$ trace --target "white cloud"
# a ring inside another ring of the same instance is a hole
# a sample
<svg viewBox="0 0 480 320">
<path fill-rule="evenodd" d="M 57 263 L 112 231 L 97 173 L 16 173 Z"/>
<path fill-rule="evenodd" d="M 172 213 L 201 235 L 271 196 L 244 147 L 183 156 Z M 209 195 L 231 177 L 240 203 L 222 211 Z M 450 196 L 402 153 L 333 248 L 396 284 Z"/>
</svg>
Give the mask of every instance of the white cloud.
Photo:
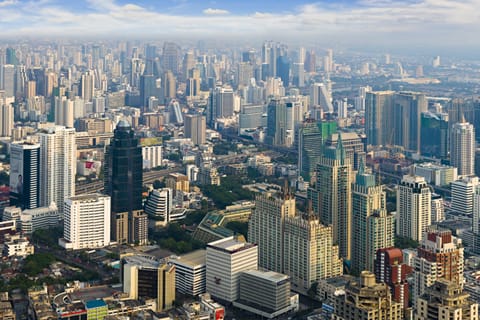
<svg viewBox="0 0 480 320">
<path fill-rule="evenodd" d="M 203 13 L 207 15 L 225 15 L 231 13 L 227 10 L 221 9 L 208 8 L 204 10 L 203 9 Z"/>
<path fill-rule="evenodd" d="M 185 15 L 160 12 L 133 3 L 121 5 L 114 0 L 85 0 L 89 10 L 70 10 L 50 0 L 31 0 L 25 3 L 14 0 L 0 0 L 0 25 L 3 37 L 32 36 L 109 37 L 132 37 L 137 36 L 169 39 L 182 38 L 204 38 L 209 37 L 230 39 L 235 38 L 254 40 L 272 39 L 279 40 L 308 40 L 313 43 L 333 41 L 349 45 L 350 43 L 367 46 L 396 44 L 409 45 L 413 42 L 425 46 L 441 43 L 455 45 L 465 42 L 477 44 L 477 36 L 474 30 L 480 30 L 480 20 L 476 9 L 480 7 L 480 0 L 362 0 L 355 6 L 338 5 L 334 6 L 324 6 L 318 3 L 313 3 L 294 8 L 290 12 L 278 13 L 264 11 L 256 13 L 253 5 L 251 14 L 238 14 L 221 9 L 215 9 L 215 5 L 196 15 Z M 178 4 L 186 5 L 186 0 L 177 0 Z"/>
</svg>

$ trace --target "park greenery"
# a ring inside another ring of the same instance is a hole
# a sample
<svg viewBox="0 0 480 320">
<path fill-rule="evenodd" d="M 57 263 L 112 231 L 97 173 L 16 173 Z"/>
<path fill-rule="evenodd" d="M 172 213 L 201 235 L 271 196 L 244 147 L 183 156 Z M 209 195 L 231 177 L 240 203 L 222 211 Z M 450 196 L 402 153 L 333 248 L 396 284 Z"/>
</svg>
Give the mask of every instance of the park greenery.
<svg viewBox="0 0 480 320">
<path fill-rule="evenodd" d="M 34 231 L 32 235 L 32 242 L 36 244 L 41 244 L 47 247 L 54 249 L 61 249 L 61 248 L 58 244 L 58 239 L 62 237 L 63 235 L 63 228 L 60 226 L 59 226 L 47 229 L 39 229 Z"/>
<path fill-rule="evenodd" d="M 227 176 L 221 178 L 221 186 L 211 185 L 206 185 L 202 187 L 202 190 L 205 195 L 212 199 L 215 205 L 218 209 L 222 209 L 236 201 L 241 200 L 252 200 L 254 196 L 252 192 L 246 189 L 242 188 L 243 185 L 249 183 L 248 179 L 243 177 L 235 176 Z"/>
<path fill-rule="evenodd" d="M 197 249 L 203 248 L 204 244 L 199 241 L 192 239 L 191 234 L 186 231 L 180 224 L 176 223 L 170 223 L 167 227 L 156 231 L 150 232 L 150 239 L 156 242 L 161 248 L 169 250 L 177 254 L 182 254 L 190 252 Z"/>
</svg>

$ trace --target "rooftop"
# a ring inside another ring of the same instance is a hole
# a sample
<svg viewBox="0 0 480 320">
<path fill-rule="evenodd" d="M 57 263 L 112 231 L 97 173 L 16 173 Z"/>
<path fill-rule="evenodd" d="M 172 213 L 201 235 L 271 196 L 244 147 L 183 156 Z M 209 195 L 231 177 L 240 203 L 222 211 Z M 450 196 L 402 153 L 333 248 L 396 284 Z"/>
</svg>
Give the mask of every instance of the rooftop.
<svg viewBox="0 0 480 320">
<path fill-rule="evenodd" d="M 173 260 L 173 262 L 191 267 L 193 267 L 206 264 L 206 250 L 202 249 L 189 253 L 179 257 L 178 258 Z"/>
<path fill-rule="evenodd" d="M 230 253 L 234 253 L 239 251 L 248 249 L 253 247 L 257 245 L 249 243 L 238 241 L 234 236 L 222 239 L 210 243 L 206 246 L 208 247 L 222 250 Z"/>
<path fill-rule="evenodd" d="M 290 278 L 288 276 L 283 274 L 272 271 L 251 270 L 249 270 L 242 272 L 256 277 L 265 279 L 269 281 L 277 283 L 283 281 L 287 280 Z"/>
</svg>

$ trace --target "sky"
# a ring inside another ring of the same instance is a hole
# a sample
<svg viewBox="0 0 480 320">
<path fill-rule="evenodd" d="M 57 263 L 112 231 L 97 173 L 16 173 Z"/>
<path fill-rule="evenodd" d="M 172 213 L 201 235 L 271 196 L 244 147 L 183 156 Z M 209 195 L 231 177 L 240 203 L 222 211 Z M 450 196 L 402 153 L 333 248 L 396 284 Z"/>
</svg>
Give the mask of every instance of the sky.
<svg viewBox="0 0 480 320">
<path fill-rule="evenodd" d="M 164 38 L 170 40 L 181 39 L 260 40 L 265 39 L 346 45 L 367 48 L 389 46 L 416 48 L 434 47 L 466 50 L 480 47 L 477 43 L 477 33 L 480 29 L 480 0 L 321 0 L 317 1 L 257 0 L 141 0 L 137 1 L 121 0 L 0 0 L 0 38 L 16 39 L 29 38 L 127 38 Z"/>
</svg>

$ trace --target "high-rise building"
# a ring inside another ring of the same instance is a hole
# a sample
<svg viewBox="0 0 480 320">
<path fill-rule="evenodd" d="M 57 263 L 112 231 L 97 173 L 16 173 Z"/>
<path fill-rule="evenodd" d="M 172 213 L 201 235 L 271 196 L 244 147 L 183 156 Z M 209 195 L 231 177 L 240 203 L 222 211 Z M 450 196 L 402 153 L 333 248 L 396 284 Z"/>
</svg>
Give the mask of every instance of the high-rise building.
<svg viewBox="0 0 480 320">
<path fill-rule="evenodd" d="M 64 126 L 70 128 L 74 127 L 74 101 L 71 100 L 64 96 L 60 97 L 55 97 L 54 102 L 55 124 L 60 126 Z M 85 114 L 85 110 L 77 110 L 81 115 Z"/>
<path fill-rule="evenodd" d="M 214 92 L 215 96 L 213 110 L 214 110 L 215 118 L 225 118 L 230 117 L 234 115 L 234 93 L 232 87 L 217 87 Z"/>
<path fill-rule="evenodd" d="M 94 71 L 90 70 L 88 70 L 82 75 L 81 80 L 81 96 L 84 101 L 88 102 L 92 101 L 93 95 L 94 97 L 95 83 L 95 78 Z"/>
<path fill-rule="evenodd" d="M 283 239 L 284 255 L 283 259 L 284 263 L 283 273 L 287 275 L 291 278 L 292 285 L 295 290 L 305 293 L 312 288 L 313 285 L 322 279 L 337 277 L 343 275 L 343 261 L 339 256 L 339 246 L 333 242 L 333 230 L 332 226 L 326 226 L 321 224 L 318 218 L 311 211 L 307 217 L 303 217 L 299 212 L 293 217 L 288 215 L 285 219 Z M 269 240 L 275 241 L 273 237 Z"/>
<path fill-rule="evenodd" d="M 4 105 L 0 105 L 0 136 L 5 137 L 9 137 L 12 135 L 12 131 L 14 127 L 14 107 L 10 104 L 2 104 Z"/>
<path fill-rule="evenodd" d="M 436 114 L 426 112 L 421 114 L 421 143 L 420 150 L 422 155 L 427 156 L 434 157 L 442 159 L 446 159 L 448 154 L 449 130 L 449 120 L 448 115 L 444 113 Z"/>
<path fill-rule="evenodd" d="M 457 180 L 451 183 L 451 210 L 457 213 L 469 216 L 471 216 L 473 212 L 473 200 L 476 187 L 480 184 L 479 178 L 474 176 L 466 177 L 462 179 Z"/>
<path fill-rule="evenodd" d="M 111 213 L 110 202 L 110 197 L 98 194 L 89 194 L 69 198 L 65 201 L 64 212 L 64 238 L 59 240 L 60 245 L 67 249 L 78 250 L 83 249 L 101 248 L 110 245 L 110 229 L 111 225 L 110 220 Z"/>
<path fill-rule="evenodd" d="M 310 105 L 313 106 L 320 106 L 323 110 L 325 112 L 329 113 L 333 113 L 333 106 L 331 96 L 328 90 L 327 86 L 324 85 L 326 84 L 320 83 L 315 83 L 311 86 L 310 95 Z"/>
<path fill-rule="evenodd" d="M 424 233 L 431 224 L 431 190 L 423 177 L 411 175 L 405 175 L 397 189 L 397 196 L 396 233 L 401 236 L 410 238 L 416 241 L 420 241 L 423 239 Z"/>
<path fill-rule="evenodd" d="M 329 135 L 325 142 L 325 147 L 336 147 L 339 140 L 340 135 L 345 152 L 346 156 L 349 160 L 352 166 L 352 170 L 358 170 L 361 162 L 366 163 L 366 155 L 365 140 L 366 140 L 364 135 L 360 135 L 354 132 L 337 132 Z"/>
<path fill-rule="evenodd" d="M 191 138 L 193 143 L 196 145 L 201 145 L 206 143 L 206 120 L 205 116 L 198 114 L 193 115 L 189 114 L 184 116 L 184 134 L 186 138 Z"/>
<path fill-rule="evenodd" d="M 351 192 L 353 177 L 352 170 L 352 166 L 346 155 L 341 138 L 339 139 L 336 147 L 329 147 L 324 149 L 323 155 L 317 167 L 316 174 L 316 182 L 315 187 L 308 190 L 309 198 L 312 199 L 313 208 L 318 214 L 321 222 L 325 225 L 332 225 L 333 229 L 333 233 L 334 243 L 338 243 L 340 250 L 340 257 L 350 261 L 351 252 L 352 203 Z"/>
<path fill-rule="evenodd" d="M 451 133 L 450 154 L 450 164 L 453 166 L 458 168 L 458 175 L 463 176 L 473 175 L 475 166 L 475 133 L 474 126 L 463 119 L 462 121 L 453 125 Z"/>
<path fill-rule="evenodd" d="M 227 302 L 232 302 L 237 300 L 239 296 L 239 285 L 241 273 L 248 270 L 258 270 L 258 248 L 256 244 L 241 242 L 236 239 L 232 236 L 227 238 L 221 239 L 207 244 L 206 263 L 206 289 L 212 296 Z"/>
<path fill-rule="evenodd" d="M 319 162 L 322 154 L 323 145 L 327 138 L 329 136 L 337 131 L 337 123 L 334 121 L 325 121 L 317 122 L 312 119 L 308 119 L 298 127 L 298 167 L 303 178 L 308 181 L 314 176 L 316 166 Z"/>
<path fill-rule="evenodd" d="M 3 90 L 5 90 L 5 94 L 7 97 L 11 97 L 15 96 L 15 66 L 11 64 L 7 64 L 2 66 L 2 77 L 3 75 L 2 82 L 1 82 Z"/>
<path fill-rule="evenodd" d="M 375 273 L 377 282 L 386 283 L 390 288 L 392 294 L 392 298 L 396 303 L 401 303 L 404 309 L 409 308 L 409 284 L 406 277 L 412 272 L 412 268 L 403 262 L 403 254 L 401 249 L 391 247 L 377 250 L 375 262 Z"/>
<path fill-rule="evenodd" d="M 138 300 L 139 298 L 148 299 L 155 299 L 156 305 L 156 311 L 159 312 L 173 308 L 175 299 L 175 286 L 176 270 L 175 266 L 159 262 L 153 259 L 141 256 L 127 256 L 122 261 L 122 274 L 123 292 L 127 293 L 130 299 Z"/>
<path fill-rule="evenodd" d="M 164 72 L 163 77 L 162 85 L 163 87 L 163 96 L 166 101 L 177 98 L 176 97 L 177 87 L 175 73 L 174 75 L 173 71 L 168 70 Z"/>
<path fill-rule="evenodd" d="M 40 201 L 40 145 L 31 143 L 12 143 L 10 146 L 10 204 L 21 208 L 22 209 L 33 209 L 39 207 Z"/>
<path fill-rule="evenodd" d="M 394 244 L 394 216 L 386 211 L 386 195 L 382 185 L 377 185 L 375 175 L 366 172 L 362 162 L 356 176 L 355 182 L 352 186 L 352 235 L 351 239 L 352 261 L 352 269 L 359 272 L 363 270 L 374 271 L 374 266 L 375 256 L 378 249 L 392 247 Z"/>
<path fill-rule="evenodd" d="M 272 145 L 281 146 L 285 145 L 286 135 L 287 115 L 286 104 L 284 100 L 278 99 L 272 99 L 269 103 L 267 107 L 267 130 L 265 139 L 266 143 Z"/>
<path fill-rule="evenodd" d="M 383 283 L 376 283 L 375 275 L 367 271 L 363 271 L 360 278 L 360 282 L 352 281 L 347 284 L 344 295 L 338 295 L 335 299 L 335 309 L 332 319 L 343 320 L 379 320 L 384 319 L 395 320 L 399 320 L 403 319 L 403 308 L 402 304 L 395 302 L 392 297 L 389 287 Z"/>
<path fill-rule="evenodd" d="M 478 320 L 479 318 L 478 312 L 479 308 L 479 304 L 470 299 L 470 295 L 462 290 L 462 286 L 454 282 L 450 282 L 445 280 L 439 280 L 427 289 L 425 294 L 418 298 L 416 302 L 416 309 L 414 313 L 414 319 L 419 320 Z"/>
<path fill-rule="evenodd" d="M 175 282 L 176 290 L 183 294 L 187 294 L 191 296 L 197 296 L 206 292 L 206 250 L 200 249 L 170 260 L 170 262 L 175 265 L 176 271 L 176 277 Z"/>
<path fill-rule="evenodd" d="M 391 91 L 382 91 L 380 92 L 366 92 L 365 101 L 365 130 L 367 137 L 367 143 L 370 145 L 385 145 L 393 143 L 393 132 L 392 130 L 393 126 L 391 113 L 392 113 L 393 96 L 395 92 Z"/>
<path fill-rule="evenodd" d="M 473 202 L 473 206 L 472 225 L 472 230 L 474 234 L 480 234 L 480 186 L 477 185 L 474 189 Z"/>
<path fill-rule="evenodd" d="M 316 71 L 316 56 L 314 51 L 312 50 L 308 51 L 307 50 L 305 61 L 305 71 L 311 73 Z"/>
<path fill-rule="evenodd" d="M 169 188 L 165 188 L 161 189 L 156 189 L 151 192 L 148 197 L 145 203 L 145 213 L 151 216 L 160 218 L 166 223 L 170 222 L 170 214 L 173 209 L 173 190 Z"/>
<path fill-rule="evenodd" d="M 287 216 L 295 217 L 295 198 L 289 194 L 285 189 L 283 196 L 261 195 L 256 195 L 256 206 L 250 218 L 249 222 L 248 239 L 252 242 L 258 244 L 259 266 L 268 270 L 283 273 L 285 254 L 283 236 L 285 232 L 285 220 Z"/>
<path fill-rule="evenodd" d="M 179 68 L 179 57 L 180 51 L 178 45 L 172 42 L 165 42 L 163 48 L 162 56 L 163 62 L 163 70 L 166 71 L 170 70 L 175 76 L 178 74 Z"/>
<path fill-rule="evenodd" d="M 143 181 L 142 160 L 142 149 L 129 123 L 124 120 L 121 120 L 114 131 L 114 136 L 110 144 L 107 148 L 105 159 L 105 191 L 111 198 L 111 204 L 112 212 L 111 223 L 112 239 L 120 243 L 138 243 L 142 244 L 146 242 L 148 238 L 147 230 L 147 216 L 143 213 L 142 198 L 142 185 Z"/>
<path fill-rule="evenodd" d="M 48 206 L 53 202 L 57 205 L 60 213 L 63 213 L 64 201 L 69 198 L 75 195 L 76 156 L 76 150 L 75 129 L 61 126 L 55 126 L 43 130 L 39 132 L 40 150 L 40 206 L 44 207 Z"/>
<path fill-rule="evenodd" d="M 433 285 L 437 280 L 442 279 L 456 283 L 458 285 L 463 286 L 464 258 L 464 250 L 461 239 L 453 236 L 450 230 L 438 230 L 431 228 L 426 233 L 426 237 L 422 240 L 421 244 L 417 250 L 417 255 L 414 259 L 414 284 L 412 294 L 415 303 L 417 298 L 422 296 L 427 288 Z"/>
</svg>

